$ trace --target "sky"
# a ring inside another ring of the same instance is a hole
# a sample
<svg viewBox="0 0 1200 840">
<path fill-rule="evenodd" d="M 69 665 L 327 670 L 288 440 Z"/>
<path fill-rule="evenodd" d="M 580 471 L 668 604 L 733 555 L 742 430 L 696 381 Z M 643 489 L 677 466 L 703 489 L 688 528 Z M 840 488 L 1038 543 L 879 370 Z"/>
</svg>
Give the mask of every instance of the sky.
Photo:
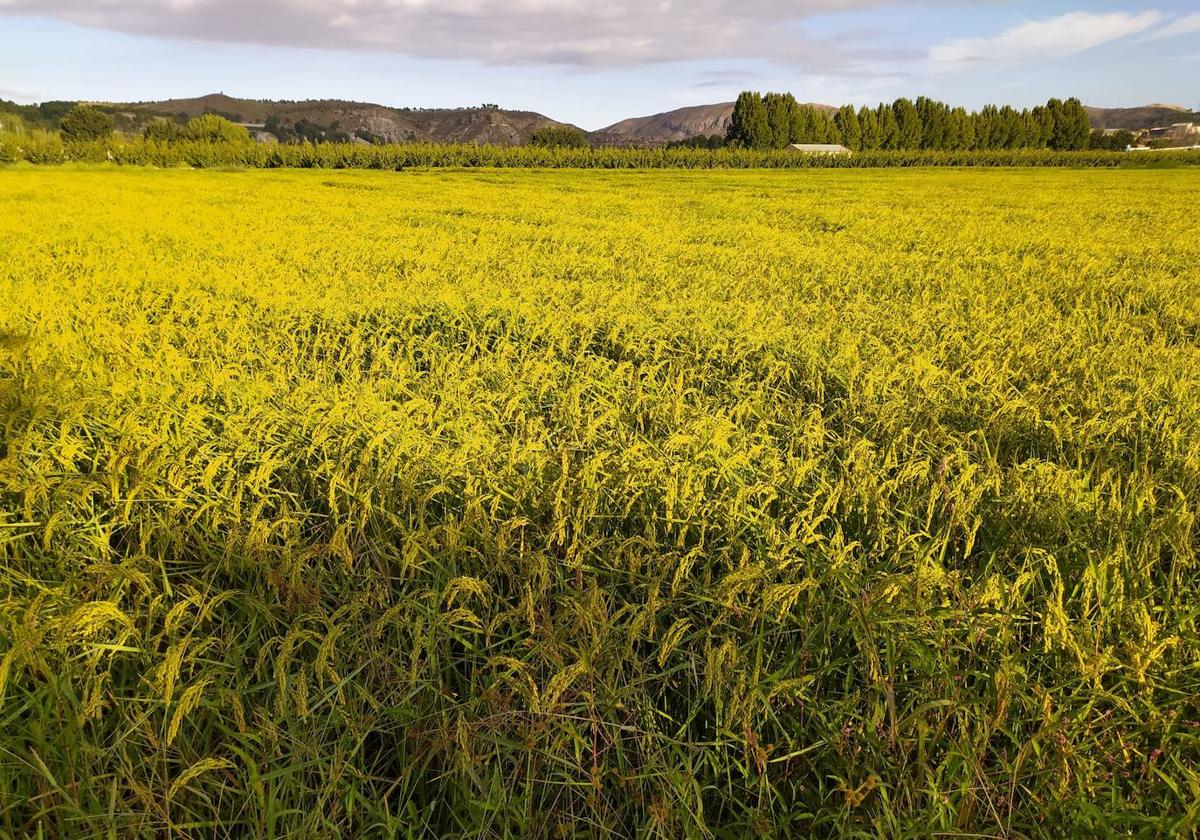
<svg viewBox="0 0 1200 840">
<path fill-rule="evenodd" d="M 734 99 L 741 89 L 791 91 L 802 101 L 862 104 L 925 95 L 974 109 L 990 102 L 1021 107 L 1075 95 L 1091 106 L 1117 107 L 1166 102 L 1200 110 L 1200 4 L 1193 0 L 1096 0 L 924 0 L 475 0 L 0 0 L 0 97 L 28 103 L 47 100 L 144 101 L 223 92 L 232 96 L 278 99 L 338 98 L 414 107 L 470 106 L 486 102 L 534 111 L 593 130 L 629 117 Z"/>
</svg>

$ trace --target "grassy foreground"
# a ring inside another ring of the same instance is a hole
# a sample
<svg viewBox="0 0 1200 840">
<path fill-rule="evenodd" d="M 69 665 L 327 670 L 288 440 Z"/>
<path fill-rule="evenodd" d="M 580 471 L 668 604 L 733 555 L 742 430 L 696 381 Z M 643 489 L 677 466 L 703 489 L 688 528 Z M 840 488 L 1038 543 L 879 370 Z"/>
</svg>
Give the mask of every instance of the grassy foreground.
<svg viewBox="0 0 1200 840">
<path fill-rule="evenodd" d="M 412 837 L 1191 836 L 1200 824 L 1200 271 L 1200 171 L 422 172 L 205 172 L 62 169 L 0 171 L 0 837 Z"/>
</svg>

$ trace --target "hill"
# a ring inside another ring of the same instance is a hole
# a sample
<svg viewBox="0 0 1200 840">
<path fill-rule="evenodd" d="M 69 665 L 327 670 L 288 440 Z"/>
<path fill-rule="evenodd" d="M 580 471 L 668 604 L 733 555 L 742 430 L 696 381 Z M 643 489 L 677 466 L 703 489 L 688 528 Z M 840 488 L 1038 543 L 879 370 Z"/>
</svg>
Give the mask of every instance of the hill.
<svg viewBox="0 0 1200 840">
<path fill-rule="evenodd" d="M 650 116 L 627 119 L 592 133 L 593 141 L 615 145 L 627 145 L 651 143 L 661 143 L 684 140 L 694 137 L 725 133 L 728 128 L 734 105 L 733 101 L 717 104 L 686 107 Z"/>
<path fill-rule="evenodd" d="M 1175 105 L 1157 103 L 1149 105 L 1127 108 L 1109 108 L 1085 107 L 1093 128 L 1110 129 L 1141 130 L 1169 125 L 1180 122 L 1200 122 L 1200 114 Z"/>
<path fill-rule="evenodd" d="M 725 134 L 731 121 L 734 105 L 733 101 L 715 104 L 686 107 L 649 116 L 627 119 L 590 134 L 593 143 L 600 145 L 660 145 L 670 142 L 686 140 L 693 137 Z M 837 109 L 824 104 L 807 103 L 815 107 L 832 112 Z"/>
<path fill-rule="evenodd" d="M 506 110 L 491 106 L 455 109 L 418 109 L 392 108 L 376 104 L 341 100 L 278 101 L 243 99 L 220 94 L 212 94 L 196 98 L 114 105 L 114 109 L 136 118 L 163 115 L 192 117 L 208 113 L 219 114 L 240 123 L 265 124 L 271 121 L 287 127 L 302 123 L 327 131 L 391 142 L 413 141 L 458 142 L 500 145 L 523 145 L 528 143 L 533 132 L 539 128 L 564 124 L 534 112 Z"/>
<path fill-rule="evenodd" d="M 281 134 L 318 139 L 349 139 L 354 137 L 385 142 L 457 142 L 509 146 L 529 144 L 533 132 L 542 127 L 568 125 L 536 112 L 503 109 L 489 105 L 467 108 L 421 109 L 390 107 L 374 103 L 329 99 L 293 101 L 244 99 L 216 93 L 198 97 L 131 103 L 96 103 L 114 115 L 118 131 L 139 131 L 154 116 L 189 118 L 209 113 L 221 115 L 240 123 L 281 128 Z M 701 136 L 725 135 L 731 120 L 734 102 L 683 107 L 658 114 L 626 119 L 587 135 L 595 146 L 657 146 Z M 1200 122 L 1200 114 L 1175 105 L 1156 103 L 1143 106 L 1124 108 L 1084 107 L 1093 128 L 1139 130 L 1185 122 Z M 33 127 L 56 128 L 59 118 L 75 103 L 54 101 L 35 106 L 0 101 L 0 110 L 17 115 Z M 806 103 L 833 114 L 835 106 Z"/>
</svg>

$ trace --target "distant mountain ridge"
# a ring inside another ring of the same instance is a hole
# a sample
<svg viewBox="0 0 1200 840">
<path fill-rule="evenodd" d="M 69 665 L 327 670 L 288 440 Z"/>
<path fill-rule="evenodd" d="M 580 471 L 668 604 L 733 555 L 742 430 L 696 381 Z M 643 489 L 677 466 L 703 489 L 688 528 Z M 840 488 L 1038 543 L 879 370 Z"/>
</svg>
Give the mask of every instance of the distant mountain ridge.
<svg viewBox="0 0 1200 840">
<path fill-rule="evenodd" d="M 109 103 L 112 107 L 132 115 L 167 115 L 193 117 L 208 113 L 218 114 L 242 123 L 263 125 L 272 118 L 286 125 L 302 120 L 325 127 L 336 126 L 339 131 L 352 135 L 357 132 L 388 142 L 420 141 L 515 145 L 527 145 L 536 129 L 549 126 L 572 126 L 538 113 L 486 107 L 453 109 L 420 109 L 394 108 L 371 103 L 337 100 L 279 101 L 243 99 L 219 93 L 192 98 L 132 103 Z M 731 122 L 734 102 L 680 108 L 655 115 L 626 119 L 600 130 L 586 133 L 594 145 L 655 146 L 700 136 L 725 135 Z M 836 106 L 806 103 L 832 114 Z"/>
<path fill-rule="evenodd" d="M 242 123 L 262 125 L 273 119 L 284 125 L 293 125 L 301 120 L 353 136 L 370 137 L 385 142 L 423 141 L 428 142 L 454 142 L 496 145 L 527 145 L 536 130 L 543 127 L 567 125 L 540 114 L 526 111 L 506 110 L 491 106 L 457 109 L 415 109 L 393 108 L 376 104 L 339 100 L 278 101 L 242 99 L 220 94 L 211 94 L 202 97 L 115 105 L 128 112 L 193 117 L 208 113 L 218 114 Z"/>
<path fill-rule="evenodd" d="M 154 116 L 193 117 L 212 112 L 251 126 L 278 125 L 286 128 L 305 122 L 319 140 L 324 135 L 384 142 L 448 142 L 514 146 L 529 144 L 535 131 L 543 127 L 572 126 L 539 113 L 488 106 L 468 108 L 419 109 L 390 107 L 373 103 L 329 99 L 297 101 L 244 99 L 216 93 L 198 97 L 134 103 L 97 103 L 115 115 L 119 131 L 137 131 Z M 704 136 L 725 135 L 732 119 L 733 101 L 685 107 L 647 116 L 626 119 L 587 134 L 592 145 L 657 146 Z M 1175 105 L 1156 103 L 1132 108 L 1085 107 L 1092 128 L 1138 130 L 1167 126 L 1181 122 L 1200 122 L 1200 114 Z M 818 103 L 805 103 L 832 114 L 837 107 Z M 70 102 L 48 103 L 69 108 Z"/>
<path fill-rule="evenodd" d="M 649 116 L 626 119 L 591 134 L 592 141 L 617 145 L 634 145 L 642 143 L 658 144 L 674 141 L 683 141 L 697 136 L 724 135 L 730 123 L 734 106 L 733 101 L 719 104 L 686 107 Z"/>
<path fill-rule="evenodd" d="M 1112 108 L 1084 107 L 1093 128 L 1102 129 L 1142 130 L 1184 122 L 1200 122 L 1200 113 L 1191 111 L 1180 106 L 1158 103 L 1148 105 L 1128 108 Z"/>
</svg>

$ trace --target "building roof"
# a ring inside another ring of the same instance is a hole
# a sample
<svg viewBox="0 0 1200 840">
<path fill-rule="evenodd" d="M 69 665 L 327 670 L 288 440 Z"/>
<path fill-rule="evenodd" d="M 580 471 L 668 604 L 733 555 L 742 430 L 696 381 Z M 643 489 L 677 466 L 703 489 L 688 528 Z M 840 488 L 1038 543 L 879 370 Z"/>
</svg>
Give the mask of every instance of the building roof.
<svg viewBox="0 0 1200 840">
<path fill-rule="evenodd" d="M 790 148 L 799 151 L 809 153 L 838 154 L 849 154 L 851 150 L 840 144 L 791 144 Z"/>
</svg>

